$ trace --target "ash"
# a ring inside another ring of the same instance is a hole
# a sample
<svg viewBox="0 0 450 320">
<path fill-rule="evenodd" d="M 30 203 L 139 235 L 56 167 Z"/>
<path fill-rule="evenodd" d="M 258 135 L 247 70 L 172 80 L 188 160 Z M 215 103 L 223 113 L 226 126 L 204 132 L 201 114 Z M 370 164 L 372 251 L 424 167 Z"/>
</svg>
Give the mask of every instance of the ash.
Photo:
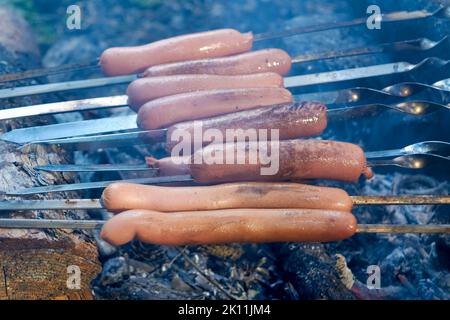
<svg viewBox="0 0 450 320">
<path fill-rule="evenodd" d="M 399 235 L 392 235 L 360 234 L 340 243 L 327 245 L 329 249 L 341 253 L 346 257 L 348 264 L 357 280 L 354 290 L 357 295 L 363 298 L 392 299 L 450 299 L 450 275 L 448 271 L 450 256 L 448 235 L 417 235 L 413 234 Z M 419 174 L 414 175 L 394 173 L 395 174 L 377 174 L 373 179 L 350 191 L 354 194 L 366 194 L 377 195 L 396 194 L 400 195 L 417 194 L 449 194 L 449 183 Z M 357 217 L 359 223 L 418 224 L 443 223 L 450 223 L 450 218 L 444 206 L 379 206 L 375 207 L 363 206 L 355 208 L 353 212 Z M 375 265 L 380 268 L 381 290 L 363 290 L 369 277 L 367 266 Z"/>
<path fill-rule="evenodd" d="M 356 299 L 450 299 L 450 240 L 448 236 L 431 235 L 391 235 L 359 234 L 345 241 L 329 244 L 282 244 L 172 247 L 147 245 L 137 242 L 118 248 L 112 247 L 97 238 L 103 270 L 91 286 L 97 299 Z M 72 1 L 64 0 L 58 7 L 52 2 L 39 8 L 48 18 L 48 22 L 36 21 L 37 30 L 50 30 L 51 41 L 42 41 L 41 48 L 45 53 L 42 64 L 50 66 L 96 58 L 107 47 L 121 45 L 136 45 L 175 35 L 223 27 L 236 28 L 242 31 L 252 30 L 256 33 L 294 26 L 306 25 L 365 16 L 368 4 L 378 4 L 383 11 L 410 10 L 430 7 L 439 1 L 415 1 L 399 0 L 394 2 L 378 1 L 306 1 L 258 0 L 230 1 L 196 0 L 180 1 L 139 0 L 115 1 L 78 1 L 83 13 L 82 30 L 67 30 L 59 21 Z M 331 124 L 323 138 L 358 143 L 367 151 L 395 148 L 423 140 L 449 140 L 449 113 L 435 114 L 418 119 L 392 112 L 376 118 L 360 119 L 339 124 Z M 256 48 L 273 46 L 287 50 L 291 55 L 362 46 L 403 39 L 414 39 L 425 35 L 435 39 L 436 33 L 448 31 L 449 25 L 438 21 L 432 24 L 416 26 L 406 23 L 394 30 L 369 32 L 365 26 L 294 37 L 256 45 Z M 426 171 L 414 172 L 397 169 L 375 169 L 376 177 L 372 180 L 350 185 L 323 183 L 344 188 L 353 195 L 449 194 L 449 167 L 437 166 Z M 354 212 L 360 223 L 450 223 L 448 214 L 442 206 L 378 206 L 374 207 L 355 207 Z M 141 163 L 144 155 L 164 156 L 162 145 L 156 145 L 148 148 L 133 148 L 88 154 L 78 153 L 75 158 L 78 163 L 122 162 Z M 292 74 L 302 74 L 362 66 L 393 61 L 391 55 L 382 54 L 368 57 L 342 58 L 296 66 Z M 73 91 L 45 97 L 47 102 L 119 94 L 125 92 L 126 86 Z M 368 277 L 367 268 L 372 265 L 379 266 L 381 288 L 369 290 L 366 285 Z M 110 116 L 110 111 L 59 116 L 58 121 Z M 118 178 L 112 174 L 98 176 L 90 174 L 81 176 L 84 181 Z M 80 72 L 69 77 L 76 80 L 100 75 L 96 73 Z M 52 76 L 52 81 L 62 80 L 61 76 Z"/>
</svg>

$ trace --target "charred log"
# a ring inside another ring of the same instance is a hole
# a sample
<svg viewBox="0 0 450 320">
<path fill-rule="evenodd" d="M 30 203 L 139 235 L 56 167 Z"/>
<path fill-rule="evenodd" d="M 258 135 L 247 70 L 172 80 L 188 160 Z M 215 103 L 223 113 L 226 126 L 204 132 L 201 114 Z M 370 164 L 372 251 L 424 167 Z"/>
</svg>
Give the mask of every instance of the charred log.
<svg viewBox="0 0 450 320">
<path fill-rule="evenodd" d="M 339 273 L 336 269 L 336 261 L 328 255 L 322 244 L 287 244 L 281 249 L 282 261 L 282 267 L 286 274 L 286 280 L 291 283 L 300 298 L 309 300 L 316 299 L 338 300 L 345 299 L 355 299 L 354 295 L 344 284 Z"/>
</svg>

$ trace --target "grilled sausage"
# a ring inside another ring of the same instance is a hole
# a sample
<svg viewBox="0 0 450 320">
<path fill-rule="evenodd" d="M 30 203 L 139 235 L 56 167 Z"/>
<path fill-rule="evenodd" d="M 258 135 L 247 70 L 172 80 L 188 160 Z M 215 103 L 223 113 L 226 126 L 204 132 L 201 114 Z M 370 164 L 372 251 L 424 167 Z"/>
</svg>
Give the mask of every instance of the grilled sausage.
<svg viewBox="0 0 450 320">
<path fill-rule="evenodd" d="M 134 81 L 129 85 L 127 90 L 128 100 L 128 104 L 133 110 L 138 111 L 139 107 L 149 101 L 159 98 L 167 96 L 195 91 L 207 90 L 230 89 L 268 87 L 283 87 L 283 78 L 279 75 L 275 73 L 262 73 L 257 74 L 234 76 L 204 75 L 180 75 L 156 77 L 150 77 L 138 79 Z"/>
<path fill-rule="evenodd" d="M 196 33 L 174 37 L 154 42 L 146 45 L 131 47 L 116 47 L 105 50 L 100 57 L 100 64 L 105 75 L 109 76 L 130 74 L 140 72 L 151 66 L 167 63 L 208 58 L 221 57 L 249 51 L 253 43 L 253 35 L 250 33 L 241 33 L 232 29 L 222 29 L 212 31 Z"/>
<path fill-rule="evenodd" d="M 117 212 L 134 209 L 142 209 L 166 212 L 180 211 L 209 210 L 240 208 L 291 208 L 337 210 L 350 212 L 352 208 L 352 200 L 345 191 L 337 188 L 322 187 L 293 183 L 279 183 L 247 182 L 223 184 L 214 186 L 180 187 L 167 187 L 143 185 L 119 182 L 111 184 L 103 191 L 102 202 L 108 211 Z"/>
<path fill-rule="evenodd" d="M 327 125 L 327 109 L 325 105 L 315 102 L 296 103 L 271 106 L 237 112 L 200 120 L 190 121 L 175 124 L 169 127 L 166 137 L 166 148 L 170 153 L 177 144 L 181 142 L 182 137 L 190 137 L 192 146 L 196 149 L 213 141 L 202 136 L 198 137 L 195 133 L 196 129 L 201 128 L 203 132 L 210 129 L 219 130 L 224 138 L 233 132 L 237 142 L 247 139 L 249 141 L 256 140 L 260 137 L 254 135 L 255 130 L 267 130 L 270 139 L 270 130 L 278 130 L 279 140 L 285 140 L 313 136 L 321 134 L 325 129 Z"/>
<path fill-rule="evenodd" d="M 362 174 L 369 178 L 373 175 L 371 171 L 367 166 L 364 152 L 359 146 L 349 143 L 332 141 L 312 140 L 287 140 L 279 142 L 278 150 L 270 150 L 270 142 L 260 144 L 256 142 L 242 142 L 222 144 L 212 144 L 194 153 L 192 162 L 189 166 L 192 177 L 198 182 L 215 182 L 257 180 L 285 180 L 308 179 L 326 179 L 352 182 L 356 182 Z M 271 151 L 271 163 L 263 164 L 260 155 L 270 154 L 266 151 Z M 228 163 L 215 163 L 217 159 L 221 160 L 221 155 L 229 156 L 233 161 L 227 159 Z M 272 170 L 264 170 L 268 172 L 262 175 L 262 168 L 271 166 Z"/>
<path fill-rule="evenodd" d="M 138 126 L 143 129 L 154 129 L 163 128 L 175 123 L 192 120 L 200 119 L 265 106 L 292 102 L 292 94 L 287 90 L 283 88 L 247 88 L 243 89 L 235 89 L 204 91 L 185 93 L 161 98 L 145 103 L 139 110 L 137 120 Z"/>
<path fill-rule="evenodd" d="M 189 160 L 184 154 L 184 168 L 197 183 L 212 183 L 238 181 L 275 181 L 315 179 L 325 179 L 352 182 L 357 181 L 362 174 L 368 179 L 373 176 L 372 170 L 367 165 L 363 150 L 358 146 L 350 143 L 318 140 L 279 140 L 278 145 L 272 141 L 265 143 L 256 141 L 219 144 L 211 144 L 195 152 Z M 169 157 L 157 161 L 165 162 L 165 166 L 158 171 L 163 175 L 178 169 L 179 165 L 174 163 L 179 157 Z M 153 166 L 158 167 L 158 163 L 153 161 Z M 270 148 L 273 143 L 274 149 Z"/>
<path fill-rule="evenodd" d="M 236 75 L 273 72 L 277 73 L 281 75 L 286 75 L 289 71 L 291 67 L 291 58 L 285 51 L 278 49 L 265 49 L 232 56 L 219 58 L 186 61 L 174 63 L 157 65 L 149 68 L 143 72 L 143 77 L 184 74 L 205 74 L 228 75 Z"/>
<path fill-rule="evenodd" d="M 227 210 L 193 211 L 170 213 L 163 213 L 155 211 L 139 210 L 126 211 L 115 216 L 106 222 L 101 231 L 101 238 L 114 245 L 122 245 L 134 239 L 148 243 L 164 245 L 217 244 L 240 242 L 247 243 L 280 242 L 285 241 L 306 242 L 310 241 L 319 242 L 339 241 L 352 236 L 356 230 L 356 218 L 349 212 L 312 209 L 225 209 Z"/>
<path fill-rule="evenodd" d="M 153 168 L 158 169 L 158 175 L 161 176 L 189 175 L 190 173 L 189 162 L 190 164 L 190 157 L 188 154 L 187 156 L 175 157 L 166 157 L 161 159 L 157 159 L 152 157 L 146 157 L 146 162 L 148 166 Z"/>
</svg>

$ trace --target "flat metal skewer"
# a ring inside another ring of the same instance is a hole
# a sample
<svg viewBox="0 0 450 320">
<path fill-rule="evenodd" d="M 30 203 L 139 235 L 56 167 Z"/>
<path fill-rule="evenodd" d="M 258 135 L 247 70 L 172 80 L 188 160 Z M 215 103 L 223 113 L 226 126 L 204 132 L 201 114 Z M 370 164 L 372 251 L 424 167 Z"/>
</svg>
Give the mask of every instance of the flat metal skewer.
<svg viewBox="0 0 450 320">
<path fill-rule="evenodd" d="M 0 218 L 0 228 L 14 228 L 37 229 L 98 229 L 102 227 L 105 221 L 101 220 L 74 220 L 52 219 L 18 219 Z"/>
<path fill-rule="evenodd" d="M 83 136 L 79 136 L 70 138 L 56 139 L 51 139 L 31 142 L 21 145 L 20 148 L 23 149 L 36 144 L 53 145 L 57 145 L 62 148 L 76 150 L 94 150 L 110 148 L 128 147 L 134 145 L 142 145 L 154 142 L 161 141 L 166 138 L 167 129 L 160 129 L 156 130 L 143 130 L 118 133 Z"/>
<path fill-rule="evenodd" d="M 450 73 L 448 66 L 448 61 L 435 57 L 429 57 L 416 64 L 409 63 L 404 61 L 363 67 L 294 76 L 285 78 L 284 84 L 286 88 L 302 87 L 302 92 L 308 92 L 323 91 L 332 87 L 341 89 L 353 86 L 356 81 L 361 81 L 368 78 L 378 78 L 383 85 L 381 77 L 386 77 L 386 81 L 391 81 L 396 77 L 401 80 L 393 82 L 410 81 L 415 81 L 414 73 L 422 73 L 426 75 L 428 84 L 450 77 Z M 108 77 L 46 84 L 3 89 L 0 90 L 0 99 L 10 98 L 28 95 L 54 92 L 59 91 L 89 88 L 114 84 L 128 83 L 140 77 L 136 75 L 125 75 L 127 76 Z M 387 86 L 393 83 L 387 83 L 383 86 Z"/>
<path fill-rule="evenodd" d="M 82 210 L 105 209 L 100 199 L 56 199 L 28 200 L 22 199 L 20 200 L 10 200 L 0 201 L 0 211 L 14 211 L 37 210 Z M 402 195 L 400 196 L 350 196 L 354 205 L 438 205 L 450 205 L 450 195 Z"/>
<path fill-rule="evenodd" d="M 110 184 L 116 182 L 127 182 L 132 183 L 157 185 L 162 184 L 179 183 L 190 182 L 194 182 L 190 175 L 178 175 L 174 176 L 164 176 L 158 177 L 141 178 L 122 180 L 102 181 L 90 182 L 67 184 L 56 185 L 52 185 L 37 187 L 28 188 L 21 190 L 7 192 L 6 195 L 14 195 L 16 196 L 21 195 L 52 192 L 60 192 L 80 190 L 84 190 L 101 189 L 106 188 Z"/>
<path fill-rule="evenodd" d="M 0 89 L 0 99 L 4 99 L 17 97 L 24 96 L 71 90 L 78 89 L 85 89 L 95 87 L 100 87 L 118 84 L 124 84 L 129 83 L 137 79 L 139 77 L 136 75 L 127 75 L 123 76 L 96 78 L 84 80 L 78 80 L 72 81 L 51 83 L 39 85 L 33 85 L 20 87 L 16 87 L 4 89 Z"/>
<path fill-rule="evenodd" d="M 434 158 L 446 160 L 450 160 L 450 143 L 441 141 L 425 141 L 409 145 L 403 148 L 387 150 L 366 152 L 369 166 L 397 166 L 412 169 L 421 169 L 428 165 Z M 33 170 L 53 172 L 95 172 L 118 171 L 150 171 L 155 169 L 143 164 L 135 164 L 131 165 L 121 164 L 75 165 L 71 164 L 50 165 L 41 165 L 33 167 Z M 58 143 L 58 140 L 54 140 L 53 143 L 57 144 L 71 143 L 76 141 L 75 145 L 79 147 L 83 139 L 90 140 L 91 137 L 81 137 L 79 138 L 59 139 L 63 141 Z M 108 135 L 97 137 L 100 140 Z M 106 143 L 104 140 L 98 143 Z M 45 141 L 39 143 L 46 143 Z"/>
<path fill-rule="evenodd" d="M 368 67 L 348 69 L 345 73 L 341 71 L 336 75 L 332 72 L 328 72 L 289 77 L 285 78 L 284 84 L 286 88 L 310 85 L 316 85 L 328 81 L 341 81 L 359 78 L 369 75 L 375 76 L 389 74 L 395 72 L 404 72 L 409 70 L 414 66 L 405 62 L 399 62 Z M 0 89 L 0 99 L 10 98 L 29 95 L 48 93 L 60 91 L 80 89 L 118 84 L 129 83 L 137 79 L 138 75 L 128 75 L 124 76 L 107 77 L 83 80 L 71 81 L 28 86 Z"/>
<path fill-rule="evenodd" d="M 70 147 L 81 150 L 142 144 L 147 144 L 160 141 L 165 141 L 167 129 L 147 130 L 139 130 L 137 124 L 137 114 L 105 118 L 69 122 L 33 127 L 15 129 L 0 136 L 1 140 L 23 145 L 30 144 L 56 144 L 61 146 Z M 432 101 L 409 101 L 393 104 L 378 104 L 358 105 L 350 107 L 327 109 L 328 122 L 339 121 L 371 116 L 375 116 L 387 111 L 392 110 L 415 116 L 423 116 L 441 110 L 450 110 L 450 106 L 433 102 Z M 9 109 L 9 114 L 13 114 L 13 109 Z M 121 133 L 114 133 L 112 132 L 125 131 Z M 0 109 L 0 118 L 3 115 Z"/>
<path fill-rule="evenodd" d="M 45 199 L 41 200 L 8 200 L 0 201 L 0 211 L 13 211 L 36 210 L 85 210 L 102 209 L 103 207 L 100 199 Z"/>
<path fill-rule="evenodd" d="M 0 110 L 0 120 L 16 119 L 26 117 L 41 115 L 47 115 L 59 113 L 74 112 L 115 108 L 128 106 L 127 99 L 128 101 L 128 96 L 124 95 L 120 95 L 114 96 L 93 98 L 58 102 L 28 106 L 12 108 Z"/>
<path fill-rule="evenodd" d="M 98 229 L 102 227 L 106 221 L 100 220 L 69 220 L 47 219 L 16 219 L 0 218 L 0 228 L 14 228 L 37 229 Z M 358 233 L 394 233 L 398 234 L 409 233 L 425 234 L 450 233 L 450 224 L 414 225 L 374 224 L 358 224 L 356 231 Z"/>
<path fill-rule="evenodd" d="M 376 103 L 390 104 L 406 102 L 413 100 L 427 100 L 442 105 L 450 105 L 450 87 L 441 81 L 433 85 L 418 83 L 398 83 L 385 88 L 381 90 L 370 88 L 358 87 L 336 91 L 304 94 L 295 96 L 296 100 L 301 101 L 320 101 L 328 105 L 331 109 L 335 108 L 352 106 L 356 103 L 360 104 L 378 104 Z M 57 102 L 12 108 L 0 110 L 0 120 L 15 119 L 24 117 L 69 112 L 76 112 L 90 110 L 115 108 L 127 106 L 128 97 L 125 95 L 114 96 Z M 440 87 L 436 86 L 440 82 Z"/>
<path fill-rule="evenodd" d="M 424 167 L 428 163 L 422 157 L 434 158 L 446 161 L 450 161 L 450 143 L 439 141 L 424 141 L 398 149 L 366 152 L 366 156 L 369 166 L 386 165 L 392 165 L 399 166 L 411 169 L 419 169 Z M 104 188 L 110 184 L 118 181 L 101 181 L 97 182 L 77 183 L 70 184 L 54 185 L 27 188 L 20 190 L 8 192 L 7 195 L 27 195 L 40 193 L 72 191 L 78 190 L 99 189 Z M 124 182 L 130 182 L 148 184 L 159 184 L 183 182 L 195 182 L 193 178 L 189 175 L 181 176 L 165 176 L 126 180 L 118 180 Z M 109 170 L 121 170 L 121 164 L 107 166 Z M 86 171 L 81 164 L 77 170 L 71 164 L 70 171 Z M 46 166 L 45 171 L 54 171 L 56 170 Z M 139 170 L 146 170 L 141 165 L 137 165 Z M 64 169 L 64 165 L 58 165 L 58 170 Z M 394 157 L 394 159 L 383 159 Z M 153 170 L 149 166 L 148 170 Z"/>
<path fill-rule="evenodd" d="M 81 166 L 79 165 L 64 164 L 60 165 L 47 165 L 37 166 L 32 169 L 39 171 L 56 172 L 106 172 L 129 171 L 153 171 L 157 172 L 159 168 L 152 168 L 145 164 L 124 164 L 119 167 L 113 164 L 89 164 Z"/>
</svg>

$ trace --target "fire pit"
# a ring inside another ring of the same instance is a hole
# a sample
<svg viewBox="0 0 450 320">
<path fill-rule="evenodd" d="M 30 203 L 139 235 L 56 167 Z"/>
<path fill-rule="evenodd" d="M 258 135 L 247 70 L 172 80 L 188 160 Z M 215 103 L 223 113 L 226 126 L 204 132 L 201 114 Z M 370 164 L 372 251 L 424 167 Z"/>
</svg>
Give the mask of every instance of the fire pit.
<svg viewBox="0 0 450 320">
<path fill-rule="evenodd" d="M 449 239 L 447 234 L 405 233 L 362 233 L 335 243 L 312 243 L 204 245 L 177 247 L 145 244 L 135 241 L 120 247 L 114 247 L 100 239 L 98 231 L 65 231 L 46 229 L 37 235 L 30 231 L 20 234 L 0 233 L 0 241 L 13 249 L 21 243 L 30 243 L 46 253 L 41 257 L 30 254 L 30 259 L 62 259 L 60 255 L 51 257 L 54 243 L 60 252 L 67 250 L 69 257 L 85 257 L 89 271 L 83 279 L 84 293 L 79 296 L 60 286 L 40 295 L 36 289 L 30 296 L 14 279 L 25 270 L 11 268 L 18 255 L 10 255 L 0 262 L 6 272 L 5 298 L 56 298 L 62 296 L 88 298 L 91 290 L 96 299 L 450 299 Z M 295 61 L 290 76 L 305 76 L 299 80 L 310 83 L 290 88 L 299 100 L 318 100 L 330 106 L 328 127 L 320 138 L 360 144 L 376 165 L 374 179 L 350 184 L 318 180 L 317 184 L 342 188 L 354 197 L 354 213 L 362 230 L 375 224 L 394 225 L 445 225 L 450 223 L 447 206 L 429 200 L 429 204 L 372 206 L 359 196 L 398 196 L 445 196 L 449 194 L 448 153 L 437 160 L 398 166 L 383 166 L 375 151 L 398 149 L 422 141 L 448 142 L 450 127 L 448 82 L 432 88 L 428 86 L 450 77 L 448 55 L 450 20 L 433 16 L 428 18 L 381 24 L 381 30 L 364 24 L 256 42 L 255 49 L 272 47 L 286 50 Z M 446 1 L 399 1 L 387 4 L 382 1 L 293 1 L 234 1 L 225 3 L 217 1 L 128 1 L 120 3 L 109 1 L 80 2 L 83 14 L 81 30 L 70 30 L 56 22 L 71 3 L 65 0 L 57 7 L 34 9 L 50 11 L 49 21 L 33 20 L 42 36 L 42 27 L 53 28 L 51 41 L 40 41 L 40 48 L 44 53 L 41 64 L 51 68 L 62 64 L 95 60 L 107 47 L 142 44 L 180 34 L 220 28 L 234 28 L 259 34 L 367 17 L 368 5 L 378 6 L 382 12 L 426 10 L 431 13 Z M 105 163 L 145 168 L 144 155 L 160 158 L 166 155 L 163 143 L 86 151 L 37 145 L 25 146 L 18 151 L 5 142 L 0 147 L 7 156 L 0 161 L 0 176 L 3 193 L 19 192 L 22 187 L 42 186 L 69 183 L 154 178 L 156 172 L 149 170 L 86 170 L 78 174 L 35 171 L 32 166 L 54 164 L 95 165 Z M 128 108 L 107 108 L 92 111 L 87 109 L 81 112 L 60 113 L 42 118 L 27 117 L 2 124 L 2 133 L 24 127 L 130 115 Z M 9 107 L 125 94 L 126 84 L 110 86 L 57 92 L 6 100 Z M 110 216 L 97 201 L 72 203 L 72 210 L 40 211 L 10 213 L 8 217 L 55 219 L 69 218 L 95 221 L 91 225 Z M 402 61 L 392 69 L 407 68 L 404 74 L 391 74 L 381 69 L 361 69 L 375 74 L 341 82 L 316 83 L 306 75 L 328 73 L 328 79 L 341 76 L 340 70 L 386 65 Z M 101 77 L 100 73 L 91 66 L 77 71 L 5 84 L 4 88 Z M 359 106 L 361 100 L 373 105 L 363 116 L 340 119 L 332 116 L 333 107 Z M 36 67 L 22 63 L 29 56 L 9 57 L 17 48 L 8 49 L 1 55 L 9 64 L 2 74 Z M 405 89 L 413 90 L 426 104 L 427 112 L 404 108 L 393 92 L 399 91 L 405 101 L 414 95 Z M 100 198 L 101 188 L 55 194 L 55 199 Z M 16 165 L 20 161 L 21 168 L 15 177 L 2 168 L 1 163 Z M 390 86 L 406 82 L 419 82 L 418 86 Z M 51 272 L 47 273 L 61 281 L 68 277 Z M 36 55 L 36 48 L 27 49 L 28 54 Z M 98 259 L 92 244 L 94 239 L 98 249 Z M 4 195 L 7 201 L 20 199 Z M 337 89 L 347 95 L 336 96 Z M 362 49 L 368 50 L 370 54 L 360 54 Z M 54 204 L 67 209 L 67 204 Z M 34 200 L 44 198 L 39 194 Z M 425 165 L 422 169 L 410 169 Z"/>
</svg>

